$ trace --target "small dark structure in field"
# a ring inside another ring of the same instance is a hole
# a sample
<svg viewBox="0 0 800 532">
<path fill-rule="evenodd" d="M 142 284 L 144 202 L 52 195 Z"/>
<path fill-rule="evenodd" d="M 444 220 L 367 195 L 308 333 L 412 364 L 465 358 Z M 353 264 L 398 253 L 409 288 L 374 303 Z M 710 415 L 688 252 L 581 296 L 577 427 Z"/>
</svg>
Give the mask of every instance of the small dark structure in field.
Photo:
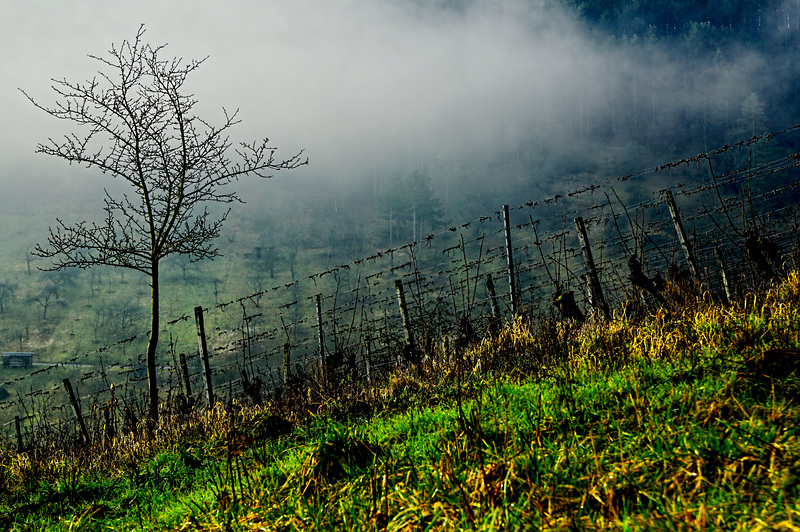
<svg viewBox="0 0 800 532">
<path fill-rule="evenodd" d="M 33 364 L 33 352 L 3 352 L 0 356 L 3 368 L 31 368 Z"/>
</svg>

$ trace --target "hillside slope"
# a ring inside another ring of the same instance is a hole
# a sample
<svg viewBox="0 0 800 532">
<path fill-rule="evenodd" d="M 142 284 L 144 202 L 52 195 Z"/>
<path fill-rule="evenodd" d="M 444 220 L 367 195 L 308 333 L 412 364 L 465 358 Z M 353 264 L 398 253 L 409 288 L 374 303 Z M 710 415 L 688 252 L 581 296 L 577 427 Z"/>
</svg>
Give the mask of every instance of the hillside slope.
<svg viewBox="0 0 800 532">
<path fill-rule="evenodd" d="M 344 387 L 327 396 L 301 393 L 279 397 L 260 407 L 220 407 L 211 413 L 176 416 L 158 428 L 63 452 L 42 441 L 19 454 L 8 449 L 2 456 L 0 522 L 6 530 L 232 530 L 565 529 L 796 529 L 800 520 L 799 357 L 800 337 L 800 276 L 792 272 L 784 282 L 726 308 L 701 297 L 676 301 L 635 323 L 622 314 L 609 323 L 566 324 L 543 320 L 533 323 L 520 319 L 464 351 L 445 353 L 415 369 L 398 370 L 389 380 L 357 392 Z"/>
</svg>

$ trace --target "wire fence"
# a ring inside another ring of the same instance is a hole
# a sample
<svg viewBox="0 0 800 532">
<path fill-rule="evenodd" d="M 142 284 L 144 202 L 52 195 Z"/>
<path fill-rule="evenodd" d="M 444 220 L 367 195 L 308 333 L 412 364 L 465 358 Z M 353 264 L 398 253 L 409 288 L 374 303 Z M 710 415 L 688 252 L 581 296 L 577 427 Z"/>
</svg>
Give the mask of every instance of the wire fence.
<svg viewBox="0 0 800 532">
<path fill-rule="evenodd" d="M 662 281 L 680 274 L 690 278 L 716 299 L 725 302 L 774 279 L 798 260 L 799 137 L 800 125 L 633 174 L 604 180 L 543 199 L 511 205 L 396 247 L 287 283 L 171 318 L 161 332 L 164 346 L 157 358 L 161 401 L 170 408 L 207 408 L 209 396 L 216 402 L 258 401 L 291 382 L 320 387 L 332 382 L 371 383 L 390 373 L 399 364 L 412 363 L 432 352 L 434 343 L 457 343 L 481 336 L 492 324 L 519 314 L 580 320 L 593 313 L 607 314 L 659 304 Z M 0 382 L 16 392 L 0 403 L 0 416 L 8 438 L 16 436 L 18 446 L 25 438 L 98 434 L 112 426 L 132 424 L 147 411 L 147 378 L 142 341 L 150 333 L 142 332 L 99 349 Z M 64 378 L 46 389 L 33 389 L 34 376 L 56 371 Z M 187 335 L 187 326 L 203 323 L 208 348 L 205 353 L 197 335 Z M 74 387 L 75 401 L 70 401 L 69 388 Z"/>
</svg>

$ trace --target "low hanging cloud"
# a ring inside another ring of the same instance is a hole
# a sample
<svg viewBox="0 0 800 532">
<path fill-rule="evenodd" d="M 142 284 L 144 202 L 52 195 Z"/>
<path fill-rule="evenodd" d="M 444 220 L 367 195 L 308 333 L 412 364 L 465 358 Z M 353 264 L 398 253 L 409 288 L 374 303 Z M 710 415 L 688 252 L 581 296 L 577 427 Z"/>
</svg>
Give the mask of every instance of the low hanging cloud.
<svg viewBox="0 0 800 532">
<path fill-rule="evenodd" d="M 710 65 L 675 56 L 665 47 L 604 46 L 591 38 L 581 21 L 549 2 L 524 2 L 520 0 L 476 0 L 448 9 L 399 0 L 314 0 L 211 2 L 159 2 L 148 0 L 131 4 L 98 3 L 90 8 L 52 1 L 34 14 L 21 2 L 5 2 L 1 8 L 4 49 L 18 51 L 3 58 L 8 80 L 2 94 L 3 113 L 14 126 L 2 132 L 3 169 L 37 168 L 53 173 L 53 165 L 33 156 L 34 144 L 61 133 L 65 128 L 29 105 L 14 89 L 19 86 L 46 104 L 52 101 L 48 78 L 87 79 L 99 66 L 85 54 L 101 55 L 114 44 L 133 37 L 140 23 L 146 23 L 146 38 L 153 44 L 170 43 L 163 53 L 186 58 L 210 57 L 188 84 L 199 100 L 198 111 L 213 122 L 222 108 L 240 108 L 243 123 L 231 132 L 237 140 L 269 136 L 285 154 L 304 148 L 311 161 L 304 174 L 343 179 L 375 167 L 411 164 L 433 158 L 462 159 L 493 154 L 533 139 L 549 154 L 596 133 L 599 123 L 612 130 L 632 122 L 651 121 L 654 132 L 693 118 L 721 102 L 733 108 L 749 90 L 750 75 L 762 61 L 756 54 L 742 54 L 734 69 L 725 64 L 712 74 Z"/>
<path fill-rule="evenodd" d="M 266 46 L 255 53 L 251 75 L 256 87 L 264 87 L 262 105 L 247 105 L 258 110 L 254 122 L 271 124 L 278 132 L 291 132 L 292 141 L 306 145 L 312 160 L 345 173 L 361 160 L 421 160 L 441 153 L 459 155 L 515 142 L 532 131 L 558 122 L 580 92 L 603 76 L 607 62 L 594 52 L 576 24 L 556 10 L 532 10 L 514 2 L 477 2 L 466 10 L 452 11 L 406 6 L 399 2 L 330 1 L 321 9 L 301 0 L 282 10 L 282 26 L 296 29 L 290 33 L 265 34 Z"/>
</svg>

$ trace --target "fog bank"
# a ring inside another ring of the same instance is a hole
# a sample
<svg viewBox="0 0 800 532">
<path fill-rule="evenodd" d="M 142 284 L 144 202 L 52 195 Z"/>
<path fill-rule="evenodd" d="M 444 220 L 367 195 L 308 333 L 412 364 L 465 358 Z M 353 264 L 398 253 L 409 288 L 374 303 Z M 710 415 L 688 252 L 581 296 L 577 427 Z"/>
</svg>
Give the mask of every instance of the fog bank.
<svg viewBox="0 0 800 532">
<path fill-rule="evenodd" d="M 54 102 L 48 78 L 87 79 L 99 65 L 85 54 L 103 54 L 111 45 L 133 37 L 140 23 L 145 23 L 150 44 L 170 43 L 164 53 L 187 58 L 210 57 L 189 84 L 200 102 L 197 108 L 209 121 L 220 120 L 222 107 L 239 108 L 243 123 L 231 132 L 236 141 L 268 136 L 285 155 L 304 148 L 312 163 L 297 175 L 341 181 L 383 168 L 411 166 L 429 161 L 484 159 L 524 146 L 550 158 L 624 142 L 658 143 L 662 132 L 695 120 L 701 133 L 706 120 L 734 120 L 745 96 L 758 89 L 755 73 L 763 70 L 764 59 L 751 52 L 737 52 L 735 62 L 710 62 L 676 55 L 666 46 L 607 46 L 591 38 L 582 23 L 555 5 L 517 0 L 477 0 L 453 10 L 394 0 L 278 1 L 92 3 L 36 2 L 5 2 L 0 9 L 4 80 L 0 101 L 5 127 L 0 134 L 0 180 L 9 187 L 23 171 L 38 180 L 65 174 L 60 163 L 33 154 L 36 144 L 66 131 L 65 126 L 32 107 L 15 88 L 20 87 L 44 103 Z"/>
</svg>

